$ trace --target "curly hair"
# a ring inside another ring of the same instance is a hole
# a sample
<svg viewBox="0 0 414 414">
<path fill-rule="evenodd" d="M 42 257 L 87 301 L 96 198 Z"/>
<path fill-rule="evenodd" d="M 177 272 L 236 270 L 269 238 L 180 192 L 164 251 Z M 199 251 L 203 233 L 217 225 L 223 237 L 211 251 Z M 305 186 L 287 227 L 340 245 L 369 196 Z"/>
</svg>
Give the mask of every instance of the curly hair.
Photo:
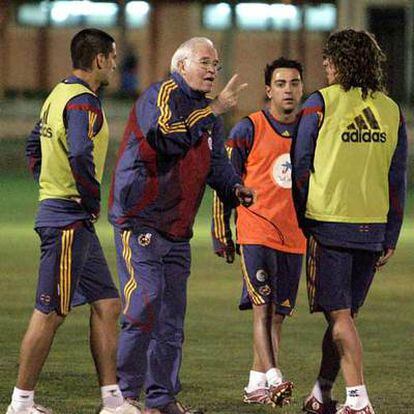
<svg viewBox="0 0 414 414">
<path fill-rule="evenodd" d="M 352 29 L 347 29 L 335 32 L 330 35 L 323 49 L 323 55 L 324 59 L 329 59 L 334 65 L 337 71 L 336 81 L 347 91 L 354 87 L 360 87 L 362 91 L 362 95 L 363 99 L 377 91 L 386 93 L 385 78 L 383 70 L 383 66 L 386 60 L 386 56 L 381 49 L 372 34 L 366 31 L 359 31 Z"/>
</svg>

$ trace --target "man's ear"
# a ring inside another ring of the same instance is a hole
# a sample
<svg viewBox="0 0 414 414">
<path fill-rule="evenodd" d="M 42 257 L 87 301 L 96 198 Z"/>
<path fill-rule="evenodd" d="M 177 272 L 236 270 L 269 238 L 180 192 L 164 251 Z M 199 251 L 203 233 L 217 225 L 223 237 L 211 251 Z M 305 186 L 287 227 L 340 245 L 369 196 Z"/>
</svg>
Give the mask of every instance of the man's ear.
<svg viewBox="0 0 414 414">
<path fill-rule="evenodd" d="M 104 65 L 106 58 L 104 54 L 105 53 L 99 53 L 98 55 L 97 53 L 95 60 L 97 68 L 97 69 L 101 69 Z"/>
<path fill-rule="evenodd" d="M 178 69 L 180 74 L 182 75 L 186 73 L 185 60 L 182 60 L 178 62 Z"/>
<path fill-rule="evenodd" d="M 271 98 L 271 87 L 267 85 L 265 85 L 265 91 L 266 95 L 270 101 Z"/>
</svg>

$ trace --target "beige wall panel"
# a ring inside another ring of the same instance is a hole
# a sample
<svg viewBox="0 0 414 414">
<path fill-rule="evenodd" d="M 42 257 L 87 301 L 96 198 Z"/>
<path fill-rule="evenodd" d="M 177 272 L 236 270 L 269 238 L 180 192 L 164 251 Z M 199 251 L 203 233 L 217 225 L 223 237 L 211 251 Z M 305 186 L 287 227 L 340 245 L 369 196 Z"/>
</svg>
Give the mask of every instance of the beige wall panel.
<svg viewBox="0 0 414 414">
<path fill-rule="evenodd" d="M 9 26 L 7 37 L 9 43 L 8 48 L 9 75 L 6 81 L 6 88 L 24 90 L 36 90 L 38 87 L 37 76 L 37 72 L 39 69 L 37 66 L 37 50 L 36 41 L 37 29 L 19 27 L 13 26 Z"/>
<path fill-rule="evenodd" d="M 243 79 L 249 83 L 248 89 L 242 96 L 240 100 L 239 111 L 243 113 L 248 113 L 263 105 L 265 96 L 264 89 L 264 85 L 263 70 L 266 63 L 279 56 L 281 52 L 281 46 L 277 36 L 266 33 L 250 32 L 239 32 L 235 39 L 234 70 L 240 74 Z"/>
<path fill-rule="evenodd" d="M 171 58 L 178 46 L 183 42 L 191 37 L 199 35 L 199 26 L 200 22 L 199 13 L 199 9 L 197 5 L 179 4 L 165 4 L 160 7 L 159 16 L 161 24 L 158 30 L 159 35 L 158 56 L 156 74 L 159 79 L 164 78 L 169 71 Z"/>
<path fill-rule="evenodd" d="M 49 31 L 49 69 L 48 88 L 50 89 L 54 87 L 54 85 L 69 75 L 70 75 L 72 66 L 70 55 L 70 43 L 73 36 L 78 30 L 73 28 L 69 29 L 50 28 Z"/>
<path fill-rule="evenodd" d="M 326 35 L 314 33 L 308 33 L 306 36 L 306 51 L 305 74 L 304 78 L 305 80 L 305 93 L 308 94 L 326 85 L 326 79 L 325 72 L 322 65 L 322 49 L 326 39 Z"/>
</svg>

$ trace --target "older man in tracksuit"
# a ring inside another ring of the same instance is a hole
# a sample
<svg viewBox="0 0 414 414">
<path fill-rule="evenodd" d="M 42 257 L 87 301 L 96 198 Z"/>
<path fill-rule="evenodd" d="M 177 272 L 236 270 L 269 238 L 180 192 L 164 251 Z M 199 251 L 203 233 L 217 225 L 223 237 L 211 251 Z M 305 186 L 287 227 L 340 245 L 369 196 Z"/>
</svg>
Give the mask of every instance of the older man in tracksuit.
<svg viewBox="0 0 414 414">
<path fill-rule="evenodd" d="M 147 411 L 153 413 L 189 413 L 175 398 L 180 389 L 179 372 L 182 357 L 183 331 L 186 302 L 186 285 L 190 270 L 190 245 L 193 223 L 207 183 L 234 206 L 240 201 L 248 204 L 252 202 L 252 193 L 244 187 L 228 160 L 224 147 L 223 122 L 218 116 L 236 104 L 239 93 L 246 85 L 239 85 L 234 76 L 214 101 L 205 96 L 210 91 L 220 66 L 216 50 L 211 42 L 204 38 L 193 38 L 181 45 L 172 57 L 171 75 L 167 80 L 153 84 L 138 100 L 132 109 L 120 148 L 111 190 L 109 219 L 114 226 L 118 268 L 123 302 L 123 315 L 118 356 L 118 369 L 119 383 L 124 396 L 132 400 L 138 399 L 141 389 L 145 387 Z"/>
</svg>

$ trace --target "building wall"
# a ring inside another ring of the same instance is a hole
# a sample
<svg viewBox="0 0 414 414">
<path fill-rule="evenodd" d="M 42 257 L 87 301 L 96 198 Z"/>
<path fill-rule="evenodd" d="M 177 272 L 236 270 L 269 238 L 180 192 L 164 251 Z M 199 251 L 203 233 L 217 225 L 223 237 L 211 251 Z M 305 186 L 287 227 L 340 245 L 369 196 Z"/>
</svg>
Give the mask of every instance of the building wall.
<svg viewBox="0 0 414 414">
<path fill-rule="evenodd" d="M 366 9 L 371 6 L 380 7 L 392 7 L 399 6 L 409 8 L 413 7 L 413 0 L 337 0 L 338 14 L 338 28 L 341 29 L 352 26 L 359 29 L 365 29 L 367 25 L 366 16 Z"/>
<path fill-rule="evenodd" d="M 321 50 L 327 33 L 307 33 L 293 32 L 286 34 L 281 32 L 235 31 L 230 36 L 224 32 L 208 31 L 201 26 L 201 6 L 197 4 L 177 4 L 167 3 L 159 6 L 156 15 L 155 31 L 151 32 L 149 24 L 143 29 L 126 31 L 125 40 L 121 41 L 122 32 L 118 28 L 107 30 L 118 41 L 119 63 L 126 43 L 130 44 L 140 57 L 139 73 L 141 88 L 147 87 L 152 81 L 165 77 L 169 69 L 170 59 L 177 46 L 185 40 L 193 36 L 206 36 L 211 38 L 216 44 L 220 54 L 224 55 L 226 67 L 217 84 L 216 90 L 223 86 L 231 74 L 237 72 L 243 80 L 249 83 L 249 88 L 242 96 L 238 112 L 241 116 L 262 106 L 264 96 L 263 69 L 266 63 L 279 56 L 283 50 L 288 51 L 287 57 L 301 60 L 305 68 L 305 91 L 309 93 L 324 85 Z M 49 28 L 46 41 L 47 45 L 38 41 L 38 29 L 9 24 L 4 36 L 7 49 L 6 57 L 4 63 L 8 75 L 4 82 L 5 89 L 22 90 L 37 90 L 42 88 L 39 71 L 46 71 L 46 81 L 43 89 L 49 89 L 70 71 L 69 45 L 72 36 L 80 28 Z M 367 5 L 385 3 L 379 0 L 338 0 L 339 27 L 353 26 L 361 28 L 365 27 L 365 9 Z M 386 4 L 403 4 L 408 6 L 410 0 L 389 0 Z M 118 76 L 108 89 L 114 93 L 119 87 L 119 80 Z M 37 58 L 42 51 L 47 53 L 46 63 Z M 288 46 L 283 48 L 283 42 L 288 42 Z"/>
</svg>

